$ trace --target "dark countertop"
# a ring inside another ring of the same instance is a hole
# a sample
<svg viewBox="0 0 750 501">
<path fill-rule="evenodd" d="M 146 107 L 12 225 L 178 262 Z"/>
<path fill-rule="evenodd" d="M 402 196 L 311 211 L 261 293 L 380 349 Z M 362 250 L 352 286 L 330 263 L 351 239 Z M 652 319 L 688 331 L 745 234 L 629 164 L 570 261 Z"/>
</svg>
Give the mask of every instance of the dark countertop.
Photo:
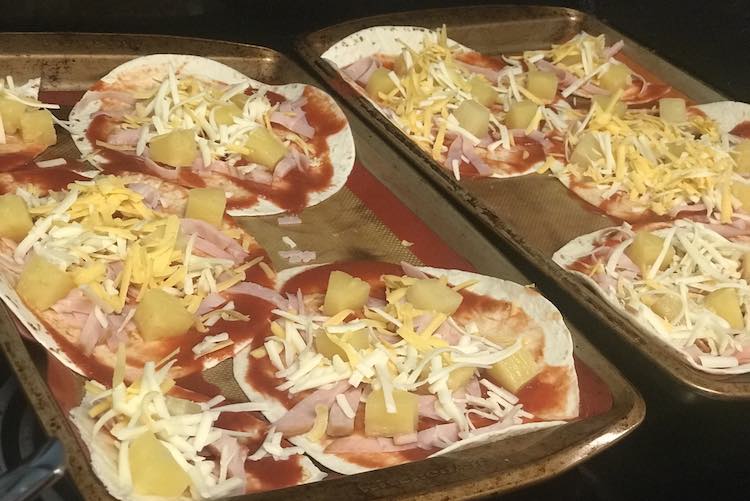
<svg viewBox="0 0 750 501">
<path fill-rule="evenodd" d="M 510 500 L 552 499 L 559 501 L 579 499 L 612 500 L 648 499 L 747 499 L 750 468 L 745 451 L 750 447 L 750 435 L 746 432 L 750 406 L 704 399 L 673 385 L 640 355 L 618 339 L 596 343 L 642 393 L 647 404 L 647 417 L 642 426 L 619 444 L 557 478 L 504 497 Z M 419 8 L 461 5 L 467 3 L 451 0 L 348 2 L 192 0 L 142 1 L 112 3 L 105 10 L 100 1 L 31 0 L 24 2 L 0 1 L 0 31 L 72 31 L 154 33 L 197 36 L 259 44 L 290 52 L 295 35 L 351 18 Z M 582 1 L 549 3 L 587 10 L 734 99 L 750 101 L 750 69 L 745 52 L 750 44 L 750 8 L 746 1 L 660 3 L 637 0 L 626 2 Z M 30 411 L 22 405 L 23 399 L 0 360 L 0 459 L 0 467 L 13 464 L 32 450 L 32 440 L 42 440 Z M 579 308 L 560 298 L 560 305 L 573 319 L 588 322 L 587 329 L 605 329 L 591 323 Z M 72 499 L 65 483 L 44 499 Z M 500 3 L 475 1 L 470 3 Z"/>
</svg>

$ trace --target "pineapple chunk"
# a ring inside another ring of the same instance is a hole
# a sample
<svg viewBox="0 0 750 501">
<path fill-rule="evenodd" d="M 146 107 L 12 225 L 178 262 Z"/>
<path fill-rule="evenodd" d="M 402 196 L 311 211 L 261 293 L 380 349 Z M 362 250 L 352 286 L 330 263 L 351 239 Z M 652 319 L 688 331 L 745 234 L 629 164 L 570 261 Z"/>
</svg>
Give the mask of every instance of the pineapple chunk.
<svg viewBox="0 0 750 501">
<path fill-rule="evenodd" d="M 140 496 L 156 496 L 173 498 L 180 497 L 190 485 L 189 475 L 180 467 L 166 447 L 149 430 L 131 442 L 128 451 L 128 457 L 134 492 Z"/>
<path fill-rule="evenodd" d="M 2 120 L 4 130 L 6 134 L 15 134 L 21 126 L 21 118 L 28 107 L 21 103 L 12 99 L 0 97 L 0 117 Z"/>
<path fill-rule="evenodd" d="M 418 396 L 403 390 L 393 389 L 393 395 L 396 406 L 396 413 L 387 413 L 383 390 L 374 390 L 368 395 L 365 405 L 365 435 L 372 436 L 391 437 L 402 434 L 413 433 L 417 431 L 418 415 Z"/>
<path fill-rule="evenodd" d="M 47 147 L 55 144 L 57 140 L 54 124 L 51 113 L 46 110 L 28 111 L 21 115 L 20 122 L 21 135 L 24 143 L 37 144 Z"/>
<path fill-rule="evenodd" d="M 366 85 L 366 92 L 372 97 L 376 99 L 379 98 L 380 93 L 387 95 L 396 88 L 395 83 L 390 79 L 389 75 L 390 71 L 386 68 L 382 67 L 373 71 Z"/>
<path fill-rule="evenodd" d="M 733 157 L 736 163 L 735 171 L 742 174 L 746 174 L 750 173 L 750 139 L 745 139 L 734 146 Z"/>
<path fill-rule="evenodd" d="M 209 223 L 216 227 L 220 227 L 222 222 L 226 206 L 226 195 L 223 189 L 217 188 L 194 188 L 189 191 L 185 214 L 186 218 L 198 219 Z"/>
<path fill-rule="evenodd" d="M 438 279 L 422 279 L 407 288 L 406 297 L 407 301 L 420 310 L 435 311 L 448 315 L 452 315 L 459 307 L 463 299 L 460 293 L 455 291 L 443 283 Z"/>
<path fill-rule="evenodd" d="M 234 118 L 242 115 L 242 111 L 238 105 L 232 102 L 216 107 L 214 111 L 214 120 L 217 125 L 230 125 L 234 124 Z"/>
<path fill-rule="evenodd" d="M 650 306 L 652 310 L 655 313 L 666 320 L 672 322 L 677 319 L 682 311 L 682 302 L 678 297 L 671 295 L 663 295 Z"/>
<path fill-rule="evenodd" d="M 748 252 L 743 255 L 741 267 L 741 278 L 749 282 L 750 284 L 750 252 Z"/>
<path fill-rule="evenodd" d="M 598 141 L 592 133 L 586 133 L 581 135 L 571 155 L 570 162 L 581 166 L 587 166 L 591 164 L 596 160 L 602 157 L 600 146 Z"/>
<path fill-rule="evenodd" d="M 315 343 L 316 351 L 331 360 L 334 355 L 338 355 L 344 361 L 349 361 L 348 355 L 342 348 L 332 341 L 332 338 L 337 337 L 342 341 L 351 345 L 356 350 L 366 349 L 371 347 L 368 334 L 366 330 L 361 330 L 340 335 L 331 333 L 327 333 L 321 329 L 315 336 Z"/>
<path fill-rule="evenodd" d="M 192 165 L 198 154 L 198 148 L 194 132 L 188 129 L 177 129 L 168 133 L 154 137 L 149 143 L 149 152 L 151 157 L 154 161 L 175 167 L 188 167 Z"/>
<path fill-rule="evenodd" d="M 718 289 L 706 295 L 704 302 L 705 307 L 726 320 L 732 329 L 743 329 L 744 325 L 744 321 L 737 292 L 735 288 Z"/>
<path fill-rule="evenodd" d="M 67 273 L 35 253 L 26 263 L 20 275 L 16 288 L 17 294 L 32 308 L 39 311 L 43 311 L 49 308 L 58 301 L 66 296 L 75 286 L 73 278 Z"/>
<path fill-rule="evenodd" d="M 141 336 L 146 341 L 151 341 L 166 337 L 172 337 L 185 334 L 194 323 L 194 317 L 187 310 L 179 299 L 160 289 L 150 289 L 144 295 L 137 307 L 133 318 Z"/>
<path fill-rule="evenodd" d="M 733 196 L 740 202 L 741 206 L 746 212 L 750 211 L 750 185 L 740 181 L 736 181 L 732 183 L 731 190 Z"/>
<path fill-rule="evenodd" d="M 323 314 L 332 316 L 341 311 L 348 309 L 357 310 L 363 307 L 369 298 L 370 286 L 367 282 L 341 271 L 332 271 L 329 276 L 328 286 L 325 296 L 323 307 Z"/>
<path fill-rule="evenodd" d="M 463 367 L 452 370 L 448 378 L 447 385 L 450 390 L 456 390 L 464 387 L 475 374 L 475 367 Z"/>
<path fill-rule="evenodd" d="M 249 151 L 246 156 L 250 161 L 272 169 L 288 152 L 287 148 L 277 136 L 264 127 L 257 127 L 248 134 L 245 146 Z"/>
<path fill-rule="evenodd" d="M 474 100 L 484 106 L 489 107 L 497 102 L 498 98 L 498 93 L 483 75 L 475 75 L 468 81 L 471 89 L 471 94 Z"/>
<path fill-rule="evenodd" d="M 0 195 L 0 237 L 5 237 L 19 243 L 26 236 L 33 226 L 33 223 L 25 201 L 19 196 L 12 194 Z"/>
<path fill-rule="evenodd" d="M 490 379 L 497 384 L 511 392 L 515 393 L 539 373 L 540 369 L 529 350 L 525 348 L 521 348 L 512 355 L 491 366 L 487 371 Z"/>
<path fill-rule="evenodd" d="M 657 259 L 662 250 L 664 243 L 664 239 L 645 230 L 637 231 L 632 242 L 624 252 L 641 270 L 643 275 L 645 275 Z M 666 269 L 670 264 L 674 256 L 674 249 L 671 245 L 660 265 L 660 269 Z"/>
<path fill-rule="evenodd" d="M 250 96 L 249 95 L 244 93 L 240 93 L 235 95 L 230 98 L 230 101 L 234 104 L 240 109 L 244 109 L 244 106 Z"/>
<path fill-rule="evenodd" d="M 659 100 L 659 115 L 664 121 L 672 123 L 679 123 L 686 122 L 688 119 L 685 100 L 680 98 L 663 98 Z"/>
<path fill-rule="evenodd" d="M 200 405 L 192 401 L 167 395 L 165 396 L 166 406 L 170 414 L 174 416 L 179 415 L 198 413 L 202 411 L 202 409 Z"/>
<path fill-rule="evenodd" d="M 478 138 L 483 138 L 488 135 L 489 123 L 489 118 L 490 114 L 488 109 L 477 101 L 471 100 L 464 100 L 453 113 L 459 124 L 463 128 L 473 135 Z"/>
<path fill-rule="evenodd" d="M 632 78 L 630 69 L 626 65 L 620 64 L 612 64 L 608 70 L 602 74 L 599 80 L 599 86 L 604 89 L 612 93 L 628 87 L 632 84 Z"/>
<path fill-rule="evenodd" d="M 598 95 L 592 97 L 592 104 L 596 102 L 602 110 L 606 110 L 610 105 L 613 98 L 612 96 Z M 617 101 L 614 105 L 611 113 L 615 116 L 619 117 L 623 117 L 627 109 L 627 105 L 621 101 Z"/>
<path fill-rule="evenodd" d="M 559 64 L 565 66 L 573 66 L 582 63 L 580 54 L 569 54 L 562 58 L 558 63 Z"/>
<path fill-rule="evenodd" d="M 532 121 L 537 112 L 538 106 L 532 102 L 527 100 L 523 100 L 512 104 L 505 118 L 506 125 L 511 129 L 526 129 Z"/>
<path fill-rule="evenodd" d="M 557 76 L 553 72 L 541 71 L 531 71 L 528 73 L 526 85 L 528 91 L 541 100 L 545 102 L 552 102 L 554 99 L 557 92 L 558 80 Z"/>
</svg>

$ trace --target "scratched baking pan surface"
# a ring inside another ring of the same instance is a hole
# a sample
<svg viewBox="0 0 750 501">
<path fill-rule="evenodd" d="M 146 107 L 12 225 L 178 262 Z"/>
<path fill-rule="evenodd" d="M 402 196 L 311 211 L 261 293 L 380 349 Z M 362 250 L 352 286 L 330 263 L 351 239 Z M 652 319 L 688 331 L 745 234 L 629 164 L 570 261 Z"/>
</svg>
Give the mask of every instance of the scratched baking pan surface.
<svg viewBox="0 0 750 501">
<path fill-rule="evenodd" d="M 589 15 L 569 9 L 548 7 L 488 6 L 482 7 L 439 9 L 372 17 L 339 24 L 307 35 L 298 41 L 297 48 L 304 58 L 368 123 L 411 160 L 421 173 L 435 183 L 453 200 L 468 210 L 474 220 L 493 233 L 503 245 L 534 265 L 556 285 L 585 305 L 589 312 L 605 321 L 619 335 L 639 349 L 658 366 L 689 389 L 718 398 L 750 399 L 750 375 L 730 376 L 714 376 L 693 369 L 675 352 L 606 302 L 580 278 L 561 270 L 550 258 L 555 251 L 578 236 L 606 227 L 620 225 L 619 221 L 602 214 L 571 193 L 554 177 L 536 174 L 504 179 L 469 177 L 457 181 L 412 142 L 370 104 L 339 77 L 334 68 L 320 57 L 329 47 L 352 33 L 371 26 L 388 25 L 416 25 L 433 29 L 445 23 L 450 38 L 486 55 L 514 54 L 525 50 L 542 49 L 567 40 L 581 31 L 596 35 L 604 34 L 610 44 L 620 40 L 626 41 L 622 57 L 641 74 L 666 83 L 696 104 L 727 99 L 649 51 Z M 602 332 L 601 336 L 611 336 L 613 332 Z"/>
<path fill-rule="evenodd" d="M 301 212 L 302 225 L 279 227 L 276 216 L 238 219 L 270 254 L 278 271 L 290 265 L 278 257 L 284 234 L 292 238 L 300 249 L 317 251 L 316 262 L 361 259 L 411 263 L 476 271 L 525 284 L 529 281 L 432 188 L 424 184 L 418 174 L 408 169 L 400 156 L 354 117 L 349 117 L 357 147 L 357 161 L 346 186 L 329 200 Z M 641 397 L 621 376 L 576 330 L 572 328 L 582 400 L 581 418 L 565 425 L 424 461 L 348 477 L 330 475 L 327 481 L 252 495 L 256 498 L 279 499 L 303 495 L 309 499 L 412 498 L 460 498 L 514 489 L 553 476 L 616 442 L 642 422 L 645 410 Z M 0 34 L 0 66 L 18 80 L 42 75 L 42 100 L 60 104 L 62 117 L 89 86 L 114 67 L 131 58 L 149 53 L 180 52 L 215 58 L 256 79 L 270 83 L 311 82 L 311 78 L 289 59 L 269 49 L 246 45 L 168 37 L 126 35 L 44 34 Z M 88 499 L 108 499 L 107 493 L 91 471 L 85 449 L 67 420 L 66 412 L 80 401 L 83 381 L 32 342 L 24 339 L 14 319 L 4 308 L 0 310 L 0 342 L 48 433 L 60 437 L 66 449 L 69 472 L 82 495 Z M 201 388 L 217 388 L 231 399 L 245 400 L 233 379 L 231 359 L 199 376 Z M 61 132 L 59 143 L 43 157 L 78 156 L 71 139 Z"/>
</svg>

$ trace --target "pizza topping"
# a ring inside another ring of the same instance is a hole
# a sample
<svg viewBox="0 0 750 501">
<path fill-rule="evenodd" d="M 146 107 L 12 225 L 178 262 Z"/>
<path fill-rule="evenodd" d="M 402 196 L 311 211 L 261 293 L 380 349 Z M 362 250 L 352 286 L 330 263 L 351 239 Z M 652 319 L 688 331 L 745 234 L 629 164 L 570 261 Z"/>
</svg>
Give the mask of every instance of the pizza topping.
<svg viewBox="0 0 750 501">
<path fill-rule="evenodd" d="M 73 289 L 80 290 L 96 308 L 86 313 L 98 313 L 100 328 L 94 329 L 94 323 L 87 322 L 85 341 L 87 351 L 107 337 L 125 332 L 125 326 L 132 318 L 142 339 L 147 341 L 184 334 L 193 327 L 204 329 L 203 318 L 226 301 L 219 294 L 238 285 L 258 285 L 245 282 L 245 271 L 263 258 L 245 262 L 248 254 L 236 240 L 224 233 L 238 230 L 224 230 L 204 221 L 158 212 L 145 204 L 143 195 L 129 188 L 120 178 L 100 176 L 94 180 L 71 184 L 67 193 L 52 193 L 41 198 L 24 192 L 34 225 L 14 250 L 15 259 L 26 263 L 17 285 L 17 291 L 28 304 L 41 312 L 66 297 Z M 192 215 L 215 218 L 216 205 L 194 194 L 188 197 L 188 207 Z M 233 321 L 246 321 L 247 317 L 236 312 L 224 315 L 225 306 L 221 311 L 222 318 Z M 208 295 L 213 299 L 201 307 Z M 132 303 L 138 303 L 134 310 L 129 309 Z M 199 308 L 202 316 L 195 316 Z"/>
<path fill-rule="evenodd" d="M 385 286 L 385 305 L 370 298 L 372 284 L 340 271 L 331 271 L 325 294 L 301 295 L 285 309 L 278 309 L 263 347 L 281 382 L 276 388 L 293 395 L 310 392 L 275 423 L 276 429 L 288 436 L 305 435 L 330 446 L 330 453 L 376 447 L 365 437 L 376 437 L 389 442 L 377 446 L 378 452 L 418 447 L 441 448 L 472 435 L 487 424 L 471 421 L 481 418 L 508 426 L 532 417 L 513 394 L 544 367 L 522 343 L 523 333 L 518 331 L 505 346 L 498 345 L 481 334 L 477 326 L 452 317 L 464 300 L 458 290 L 471 288 L 476 281 L 450 285 L 445 278 L 433 278 L 408 265 L 404 268 L 411 276 L 383 275 L 380 280 Z M 491 383 L 491 390 L 480 390 L 478 374 L 484 374 L 506 388 L 502 389 Z M 439 422 L 422 432 L 418 426 L 421 415 Z M 364 429 L 355 428 L 355 416 L 362 412 Z"/>
<path fill-rule="evenodd" d="M 750 345 L 749 331 L 745 318 L 750 309 L 750 288 L 743 274 L 750 245 L 741 240 L 733 241 L 727 239 L 703 224 L 687 220 L 678 220 L 671 226 L 647 232 L 642 230 L 634 234 L 628 225 L 605 233 L 595 241 L 593 250 L 567 266 L 571 269 L 588 274 L 603 288 L 606 295 L 620 304 L 666 340 L 684 351 L 697 363 L 709 368 L 742 368 Z M 637 266 L 632 265 L 626 257 L 630 257 Z M 707 350 L 694 352 L 701 346 Z"/>
<path fill-rule="evenodd" d="M 160 366 L 147 362 L 140 377 L 128 385 L 116 376 L 111 390 L 92 380 L 85 384 L 85 395 L 80 407 L 72 411 L 73 420 L 94 419 L 92 440 L 102 440 L 106 444 L 112 443 L 117 488 L 125 494 L 143 496 L 151 495 L 205 499 L 245 493 L 246 474 L 244 464 L 246 460 L 256 460 L 269 455 L 276 460 L 284 460 L 295 454 L 302 454 L 300 448 L 281 447 L 281 434 L 271 429 L 259 449 L 250 455 L 244 437 L 255 437 L 260 433 L 256 430 L 232 431 L 217 426 L 217 421 L 222 413 L 245 413 L 267 410 L 267 405 L 254 403 L 239 403 L 220 405 L 223 397 L 200 403 L 193 402 L 167 395 L 175 383 L 167 376 L 173 361 Z M 118 349 L 118 370 L 124 370 L 124 350 Z"/>
<path fill-rule="evenodd" d="M 12 146 L 18 144 L 37 145 L 45 148 L 56 143 L 57 139 L 54 127 L 54 120 L 48 109 L 59 109 L 59 105 L 47 104 L 38 101 L 39 79 L 31 80 L 21 86 L 16 86 L 11 76 L 6 76 L 5 79 L 0 79 L 0 145 L 7 145 Z"/>
</svg>

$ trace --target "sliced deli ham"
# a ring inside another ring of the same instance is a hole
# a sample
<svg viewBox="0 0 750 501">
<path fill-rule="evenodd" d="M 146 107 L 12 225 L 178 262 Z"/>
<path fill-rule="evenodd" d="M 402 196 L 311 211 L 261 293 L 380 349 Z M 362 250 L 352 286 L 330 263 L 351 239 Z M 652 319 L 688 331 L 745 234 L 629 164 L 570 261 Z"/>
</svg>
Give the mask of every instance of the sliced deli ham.
<svg viewBox="0 0 750 501">
<path fill-rule="evenodd" d="M 349 417 L 337 402 L 334 402 L 330 409 L 326 434 L 331 437 L 335 437 L 346 436 L 352 434 L 354 430 L 354 424 L 355 416 Z M 346 392 L 344 396 L 351 410 L 356 411 L 360 402 L 361 390 L 357 389 L 353 389 Z"/>
<path fill-rule="evenodd" d="M 275 423 L 276 431 L 283 433 L 286 437 L 299 435 L 308 432 L 313 426 L 315 419 L 315 407 L 318 405 L 324 405 L 330 408 L 334 401 L 337 395 L 343 391 L 349 386 L 347 382 L 340 382 L 332 388 L 325 390 L 317 390 L 305 398 L 288 411 Z"/>
</svg>

